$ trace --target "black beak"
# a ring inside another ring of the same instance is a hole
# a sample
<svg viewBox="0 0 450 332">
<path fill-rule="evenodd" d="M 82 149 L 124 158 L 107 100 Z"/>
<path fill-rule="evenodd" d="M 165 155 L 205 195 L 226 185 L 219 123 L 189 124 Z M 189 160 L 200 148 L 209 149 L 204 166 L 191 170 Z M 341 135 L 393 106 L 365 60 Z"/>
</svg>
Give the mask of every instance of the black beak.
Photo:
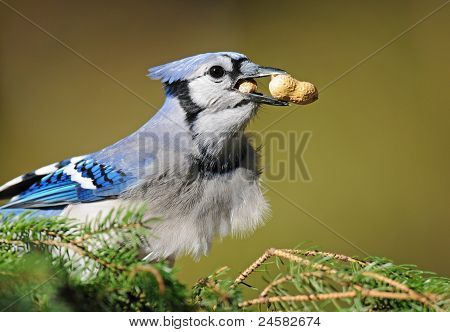
<svg viewBox="0 0 450 332">
<path fill-rule="evenodd" d="M 269 67 L 257 66 L 256 71 L 254 71 L 250 74 L 240 76 L 239 79 L 243 79 L 256 78 L 265 77 L 277 74 L 287 74 L 287 72 L 283 70 L 275 68 Z M 250 100 L 256 103 L 260 103 L 265 104 L 276 106 L 288 106 L 289 104 L 288 102 L 275 99 L 270 96 L 267 96 L 260 93 L 246 93 L 246 94 Z"/>
</svg>

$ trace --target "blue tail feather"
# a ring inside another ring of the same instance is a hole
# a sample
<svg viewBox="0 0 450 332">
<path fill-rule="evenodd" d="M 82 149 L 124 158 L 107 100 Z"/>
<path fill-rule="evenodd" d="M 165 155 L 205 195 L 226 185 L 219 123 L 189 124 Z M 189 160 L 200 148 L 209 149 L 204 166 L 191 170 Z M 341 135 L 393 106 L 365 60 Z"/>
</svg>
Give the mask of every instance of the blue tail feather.
<svg viewBox="0 0 450 332">
<path fill-rule="evenodd" d="M 63 210 L 62 208 L 58 209 L 28 209 L 18 208 L 4 209 L 0 208 L 0 222 L 8 218 L 13 218 L 27 213 L 26 219 L 39 218 L 45 218 L 59 216 Z"/>
</svg>

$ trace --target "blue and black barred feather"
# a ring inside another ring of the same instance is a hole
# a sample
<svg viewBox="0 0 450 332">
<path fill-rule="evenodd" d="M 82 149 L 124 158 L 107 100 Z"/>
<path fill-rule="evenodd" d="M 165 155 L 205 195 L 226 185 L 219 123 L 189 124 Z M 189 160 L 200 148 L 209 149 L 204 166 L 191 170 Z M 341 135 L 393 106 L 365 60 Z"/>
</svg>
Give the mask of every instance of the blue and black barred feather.
<svg viewBox="0 0 450 332">
<path fill-rule="evenodd" d="M 7 199 L 20 194 L 32 185 L 40 180 L 48 174 L 44 173 L 38 173 L 35 171 L 21 175 L 18 179 L 21 180 L 13 185 L 8 186 L 8 185 L 0 187 L 0 200 Z M 66 159 L 51 165 L 56 169 L 60 169 L 70 164 L 70 159 Z"/>
<path fill-rule="evenodd" d="M 122 171 L 116 169 L 109 165 L 105 165 L 88 158 L 72 163 L 67 163 L 61 168 L 38 179 L 4 206 L 1 208 L 42 208 L 79 203 L 93 202 L 116 197 L 124 190 L 131 179 Z"/>
</svg>

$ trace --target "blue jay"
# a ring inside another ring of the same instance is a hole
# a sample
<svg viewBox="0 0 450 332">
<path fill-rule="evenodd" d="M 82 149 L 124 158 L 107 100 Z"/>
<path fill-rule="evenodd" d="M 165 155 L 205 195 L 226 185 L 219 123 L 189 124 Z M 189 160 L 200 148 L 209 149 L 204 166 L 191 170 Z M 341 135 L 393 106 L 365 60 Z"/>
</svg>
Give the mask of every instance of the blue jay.
<svg viewBox="0 0 450 332">
<path fill-rule="evenodd" d="M 242 93 L 237 88 L 242 80 L 287 73 L 283 70 L 260 66 L 250 61 L 245 55 L 232 52 L 220 52 L 196 55 L 149 69 L 148 77 L 161 81 L 164 87 L 166 98 L 161 108 L 150 120 L 134 133 L 116 143 L 97 152 L 64 160 L 41 168 L 13 179 L 0 187 L 0 199 L 10 199 L 0 210 L 0 216 L 13 216 L 26 211 L 33 217 L 63 216 L 82 222 L 91 219 L 115 209 L 133 204 L 145 204 L 148 208 L 147 217 L 158 217 L 160 221 L 154 223 L 151 228 L 153 235 L 143 247 L 147 260 L 155 261 L 174 258 L 182 254 L 189 254 L 197 258 L 207 253 L 214 237 L 251 231 L 261 224 L 268 209 L 259 184 L 260 169 L 258 163 L 258 154 L 244 133 L 245 127 L 256 113 L 261 104 L 284 106 L 289 104 L 258 93 Z"/>
</svg>

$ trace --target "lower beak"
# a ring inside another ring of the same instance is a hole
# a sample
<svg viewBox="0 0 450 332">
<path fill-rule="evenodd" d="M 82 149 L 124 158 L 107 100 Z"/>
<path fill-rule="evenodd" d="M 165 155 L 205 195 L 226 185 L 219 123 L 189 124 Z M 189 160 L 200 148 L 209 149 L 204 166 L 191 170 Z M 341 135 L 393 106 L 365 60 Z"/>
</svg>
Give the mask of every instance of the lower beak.
<svg viewBox="0 0 450 332">
<path fill-rule="evenodd" d="M 250 100 L 256 103 L 260 103 L 265 104 L 276 106 L 288 106 L 289 104 L 288 102 L 279 100 L 273 98 L 262 94 L 254 93 L 249 93 L 248 95 Z"/>
<path fill-rule="evenodd" d="M 250 74 L 239 77 L 239 79 L 245 79 L 265 77 L 278 74 L 287 74 L 287 72 L 283 70 L 275 68 L 269 67 L 258 66 L 256 70 Z M 270 96 L 267 96 L 260 93 L 247 93 L 248 98 L 252 101 L 256 103 L 260 103 L 265 104 L 276 106 L 288 106 L 289 104 L 288 102 L 275 99 Z"/>
</svg>

